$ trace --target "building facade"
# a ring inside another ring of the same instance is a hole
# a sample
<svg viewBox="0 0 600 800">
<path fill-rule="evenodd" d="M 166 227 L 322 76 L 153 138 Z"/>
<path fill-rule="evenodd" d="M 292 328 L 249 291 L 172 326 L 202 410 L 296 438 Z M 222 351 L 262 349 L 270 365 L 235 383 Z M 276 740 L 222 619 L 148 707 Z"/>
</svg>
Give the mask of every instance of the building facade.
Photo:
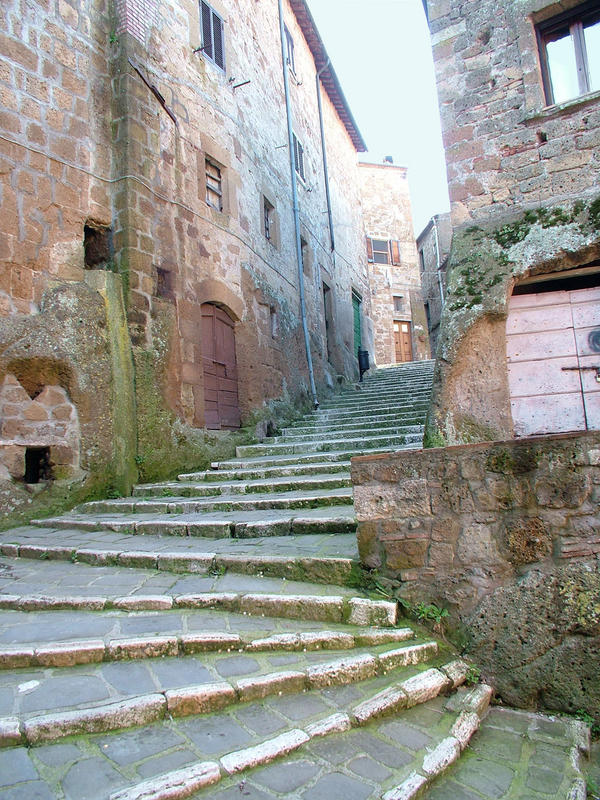
<svg viewBox="0 0 600 800">
<path fill-rule="evenodd" d="M 455 443 L 596 428 L 600 425 L 600 388 L 594 368 L 598 353 L 600 265 L 600 79 L 598 66 L 600 15 L 597 3 L 530 1 L 520 3 L 474 0 L 460 9 L 445 0 L 427 2 L 436 70 L 451 203 L 453 237 L 430 430 L 434 440 Z"/>
<path fill-rule="evenodd" d="M 304 0 L 190 2 L 175 0 L 86 0 L 46 4 L 4 2 L 0 54 L 0 174 L 2 210 L 0 221 L 0 451 L 3 508 L 8 511 L 44 501 L 53 491 L 56 504 L 109 487 L 124 493 L 138 476 L 150 479 L 214 455 L 240 425 L 248 425 L 280 399 L 296 407 L 313 403 L 339 379 L 357 376 L 357 338 L 371 350 L 368 284 L 364 250 L 357 154 L 366 149 Z"/>
<path fill-rule="evenodd" d="M 435 356 L 439 334 L 442 313 L 445 300 L 446 284 L 446 275 L 452 235 L 452 228 L 449 212 L 434 215 L 417 238 L 417 248 L 428 333 L 432 355 Z"/>
<path fill-rule="evenodd" d="M 382 164 L 359 163 L 359 172 L 364 220 L 369 280 L 371 291 L 371 311 L 374 329 L 374 358 L 377 365 L 383 365 L 429 358 L 429 346 L 415 241 L 406 168 L 386 161 Z"/>
</svg>

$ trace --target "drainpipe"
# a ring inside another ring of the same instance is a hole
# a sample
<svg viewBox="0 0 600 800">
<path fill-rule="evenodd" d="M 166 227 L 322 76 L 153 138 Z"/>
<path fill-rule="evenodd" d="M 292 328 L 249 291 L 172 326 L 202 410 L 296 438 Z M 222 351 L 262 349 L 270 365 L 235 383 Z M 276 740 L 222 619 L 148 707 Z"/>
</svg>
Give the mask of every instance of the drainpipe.
<svg viewBox="0 0 600 800">
<path fill-rule="evenodd" d="M 440 259 L 439 241 L 437 224 L 437 220 L 435 214 L 433 218 L 436 246 L 436 252 L 437 272 L 438 284 L 439 288 L 441 305 L 442 309 L 444 308 L 445 300 L 443 290 L 443 284 L 441 275 L 440 264 L 441 264 Z"/>
<path fill-rule="evenodd" d="M 293 141 L 293 129 L 289 85 L 288 69 L 286 59 L 284 25 L 282 0 L 278 0 L 281 49 L 288 134 L 288 143 L 292 189 L 293 208 L 296 243 L 296 252 L 298 268 L 300 304 L 301 317 L 310 384 L 314 408 L 318 409 L 319 405 L 316 391 L 308 328 L 307 323 L 302 259 L 301 236 L 298 197 L 298 191 L 295 164 Z"/>
<path fill-rule="evenodd" d="M 328 219 L 331 251 L 335 251 L 335 243 L 333 225 L 328 170 L 324 126 L 321 93 L 320 79 L 322 72 L 330 66 L 330 58 L 328 57 L 326 63 L 316 74 L 316 90 L 318 102 L 318 108 L 320 129 L 322 152 L 323 167 L 326 197 Z"/>
</svg>

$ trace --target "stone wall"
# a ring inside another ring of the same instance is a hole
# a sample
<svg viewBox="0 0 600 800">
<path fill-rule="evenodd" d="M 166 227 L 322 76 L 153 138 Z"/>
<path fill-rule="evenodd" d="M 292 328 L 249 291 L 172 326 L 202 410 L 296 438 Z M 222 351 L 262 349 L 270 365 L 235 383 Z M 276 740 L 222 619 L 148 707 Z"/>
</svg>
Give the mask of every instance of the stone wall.
<svg viewBox="0 0 600 800">
<path fill-rule="evenodd" d="M 448 266 L 448 292 L 439 334 L 438 359 L 426 438 L 429 444 L 453 444 L 508 438 L 514 436 L 506 357 L 506 319 L 509 300 L 517 283 L 545 274 L 559 273 L 596 264 L 600 255 L 600 148 L 600 92 L 589 92 L 562 103 L 550 103 L 544 91 L 535 25 L 579 6 L 576 0 L 560 3 L 538 0 L 520 2 L 477 0 L 459 6 L 446 0 L 427 0 L 437 82 L 451 204 L 453 243 Z"/>
<path fill-rule="evenodd" d="M 583 708 L 596 715 L 600 713 L 600 687 L 597 680 L 600 649 L 600 432 L 594 432 L 359 457 L 351 460 L 361 562 L 379 572 L 400 598 L 410 602 L 432 602 L 449 609 L 452 634 L 463 644 L 507 703 L 572 711 Z"/>
<path fill-rule="evenodd" d="M 440 325 L 446 288 L 446 273 L 448 257 L 450 252 L 452 235 L 451 219 L 448 213 L 434 215 L 417 238 L 416 242 L 419 259 L 423 297 L 425 305 L 429 336 L 432 356 L 435 356 L 440 330 Z"/>
<path fill-rule="evenodd" d="M 399 263 L 393 265 L 391 256 L 388 265 L 372 261 L 367 265 L 371 295 L 371 312 L 374 330 L 374 357 L 376 365 L 391 364 L 397 361 L 394 334 L 394 323 L 398 321 L 411 322 L 412 352 L 414 361 L 430 358 L 429 342 L 421 289 L 421 280 L 416 249 L 409 189 L 406 168 L 386 163 L 381 164 L 359 163 L 359 170 L 365 234 L 371 238 L 398 243 Z M 399 298 L 401 308 L 395 308 L 394 297 Z M 359 252 L 365 252 L 364 244 Z"/>
<path fill-rule="evenodd" d="M 598 93 L 591 93 L 560 104 L 548 104 L 544 94 L 535 24 L 578 5 L 576 0 L 559 3 L 546 0 L 524 0 L 518 3 L 507 0 L 473 0 L 459 7 L 448 0 L 428 0 L 429 18 L 446 157 L 453 226 L 485 220 L 549 201 L 559 202 L 574 196 L 596 194 L 598 189 L 600 114 Z"/>
</svg>

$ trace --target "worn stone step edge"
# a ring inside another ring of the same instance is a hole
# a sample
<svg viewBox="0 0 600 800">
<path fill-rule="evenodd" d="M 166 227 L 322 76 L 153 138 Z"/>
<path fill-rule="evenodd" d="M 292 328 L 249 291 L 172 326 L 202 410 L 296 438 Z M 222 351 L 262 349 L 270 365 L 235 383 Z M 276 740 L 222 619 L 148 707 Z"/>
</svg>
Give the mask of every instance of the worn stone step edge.
<svg viewBox="0 0 600 800">
<path fill-rule="evenodd" d="M 401 648 L 378 655 L 364 654 L 337 659 L 328 663 L 313 665 L 301 670 L 285 670 L 254 677 L 190 686 L 144 694 L 118 701 L 100 703 L 80 709 L 32 715 L 24 719 L 17 716 L 0 718 L 0 747 L 23 745 L 33 746 L 73 735 L 100 733 L 143 725 L 163 719 L 166 715 L 181 717 L 211 713 L 237 703 L 259 700 L 275 694 L 299 693 L 304 691 L 348 684 L 370 679 L 397 669 L 423 663 L 438 652 L 437 642 L 432 641 Z M 452 687 L 453 681 L 445 671 L 433 668 L 416 674 L 402 682 L 390 700 L 390 687 L 352 709 L 359 724 L 394 708 L 416 704 Z"/>
<path fill-rule="evenodd" d="M 173 595 L 129 595 L 121 597 L 89 596 L 0 595 L 0 609 L 7 609 L 27 611 L 61 610 L 96 610 L 117 609 L 131 611 L 154 610 L 168 610 L 174 608 L 208 608 L 246 614 L 349 624 L 364 627 L 388 627 L 396 624 L 398 611 L 397 603 L 358 597 L 308 595 L 282 595 L 263 593 L 236 593 L 232 592 L 208 593 Z"/>
<path fill-rule="evenodd" d="M 350 439 L 343 438 L 321 439 L 308 441 L 306 440 L 288 444 L 262 444 L 244 445 L 236 447 L 236 457 L 243 458 L 253 455 L 290 455 L 336 451 L 341 448 L 343 449 L 349 446 L 359 448 L 374 446 L 393 446 L 418 442 L 422 437 L 420 433 L 408 434 L 395 434 L 383 435 L 372 433 L 374 434 Z"/>
<path fill-rule="evenodd" d="M 288 454 L 281 456 L 264 456 L 251 459 L 243 458 L 211 463 L 211 470 L 225 470 L 248 469 L 254 470 L 261 467 L 277 466 L 282 467 L 298 465 L 300 466 L 317 462 L 321 463 L 318 459 L 324 459 L 334 463 L 338 461 L 348 462 L 350 458 L 361 455 L 369 455 L 390 452 L 390 447 L 378 447 L 376 448 L 361 448 L 357 449 L 297 454 Z M 409 443 L 405 445 L 394 445 L 393 450 L 400 451 L 418 449 L 416 443 Z"/>
<path fill-rule="evenodd" d="M 316 556 L 306 557 L 218 554 L 213 552 L 189 553 L 105 549 L 90 547 L 77 547 L 30 544 L 5 543 L 0 545 L 0 553 L 7 557 L 43 560 L 56 560 L 86 563 L 91 566 L 118 566 L 130 568 L 139 568 L 178 573 L 201 573 L 219 575 L 227 571 L 238 573 L 344 586 L 354 578 L 359 564 L 358 560 L 340 557 Z"/>
<path fill-rule="evenodd" d="M 341 471 L 330 475 L 284 476 L 272 480 L 264 479 L 258 479 L 252 480 L 244 479 L 203 482 L 204 478 L 200 478 L 194 481 L 173 481 L 151 484 L 140 484 L 134 487 L 133 498 L 142 498 L 147 497 L 168 499 L 172 497 L 218 497 L 224 494 L 234 494 L 249 495 L 260 494 L 264 492 L 311 491 L 322 489 L 339 489 L 351 487 L 350 475 L 349 471 Z M 210 473 L 212 478 L 215 473 Z"/>
<path fill-rule="evenodd" d="M 287 518 L 243 521 L 244 520 L 203 520 L 200 515 L 196 521 L 178 520 L 176 514 L 172 514 L 173 519 L 139 520 L 129 517 L 106 519 L 86 519 L 84 515 L 78 516 L 66 514 L 60 517 L 32 520 L 30 525 L 60 529 L 75 529 L 87 531 L 97 531 L 106 530 L 133 535 L 163 535 L 189 537 L 222 538 L 252 538 L 270 536 L 285 536 L 320 533 L 354 533 L 357 525 L 352 506 L 337 506 L 340 510 L 340 515 L 336 517 L 304 517 L 300 515 Z"/>
<path fill-rule="evenodd" d="M 183 473 L 177 476 L 177 481 L 187 482 L 196 481 L 218 482 L 224 480 L 228 481 L 267 480 L 271 477 L 293 479 L 297 476 L 302 476 L 324 474 L 335 476 L 349 474 L 350 460 L 340 460 L 331 462 L 298 464 L 294 463 L 260 468 L 222 469 L 212 468 L 208 470 L 190 473 Z"/>
<path fill-rule="evenodd" d="M 335 489 L 309 490 L 323 492 L 317 496 L 287 498 L 275 496 L 267 491 L 261 493 L 255 492 L 222 499 L 218 497 L 202 498 L 169 497 L 146 499 L 130 499 L 98 500 L 84 503 L 72 509 L 73 513 L 91 514 L 120 513 L 136 514 L 145 513 L 158 513 L 183 514 L 224 511 L 269 510 L 295 509 L 328 507 L 352 503 L 352 487 L 335 487 Z"/>
<path fill-rule="evenodd" d="M 262 440 L 260 444 L 274 444 L 295 443 L 305 441 L 326 441 L 343 435 L 353 439 L 360 438 L 367 432 L 372 433 L 376 425 L 379 436 L 390 434 L 398 435 L 417 434 L 423 434 L 424 424 L 408 423 L 395 421 L 383 422 L 361 421 L 363 424 L 357 426 L 356 422 L 330 428 L 323 426 L 316 428 L 310 428 L 306 427 L 289 430 L 281 434 Z"/>
<path fill-rule="evenodd" d="M 416 682 L 411 678 L 397 684 L 388 696 L 388 702 L 373 702 L 378 695 L 354 707 L 348 712 L 335 712 L 302 728 L 292 729 L 255 745 L 226 754 L 217 761 L 200 763 L 153 777 L 128 788 L 113 793 L 108 800 L 178 800 L 219 782 L 222 778 L 264 765 L 295 751 L 312 740 L 326 736 L 338 734 L 363 725 L 386 713 L 390 714 L 426 701 L 451 688 L 453 684 L 442 667 L 438 670 L 433 669 L 421 674 Z M 372 713 L 369 717 L 364 713 L 368 703 L 372 703 Z M 467 728 L 463 723 L 460 730 Z"/>
<path fill-rule="evenodd" d="M 39 644 L 9 645 L 0 645 L 0 671 L 34 667 L 68 667 L 83 664 L 182 656 L 186 656 L 198 653 L 241 652 L 290 652 L 340 650 L 402 642 L 416 637 L 412 628 L 377 628 L 354 633 L 338 630 L 275 634 L 254 639 L 226 631 L 213 631 L 176 634 L 167 634 L 110 638 L 105 640 L 100 638 Z"/>
</svg>

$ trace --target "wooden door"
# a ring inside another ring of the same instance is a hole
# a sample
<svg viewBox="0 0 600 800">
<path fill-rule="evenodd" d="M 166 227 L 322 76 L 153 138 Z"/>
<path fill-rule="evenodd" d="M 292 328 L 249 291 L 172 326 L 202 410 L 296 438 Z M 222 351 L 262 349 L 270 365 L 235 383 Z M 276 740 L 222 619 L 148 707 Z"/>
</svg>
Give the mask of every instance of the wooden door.
<svg viewBox="0 0 600 800">
<path fill-rule="evenodd" d="M 507 323 L 507 357 L 512 416 L 516 435 L 523 436 L 600 428 L 600 288 L 585 288 L 568 291 L 553 291 L 513 296 L 510 301 Z"/>
<path fill-rule="evenodd" d="M 361 300 L 359 296 L 353 292 L 352 294 L 353 316 L 354 351 L 356 356 L 358 354 L 358 350 L 362 349 L 361 318 Z"/>
<path fill-rule="evenodd" d="M 395 354 L 397 363 L 402 362 L 412 361 L 412 348 L 411 323 L 404 321 L 395 321 L 394 326 Z"/>
<path fill-rule="evenodd" d="M 237 369 L 236 364 L 234 322 L 224 310 L 213 304 L 206 303 L 201 306 L 202 324 L 202 347 L 204 386 L 204 414 L 206 427 L 210 429 L 231 429 L 240 427 L 240 415 L 238 399 Z"/>
</svg>

